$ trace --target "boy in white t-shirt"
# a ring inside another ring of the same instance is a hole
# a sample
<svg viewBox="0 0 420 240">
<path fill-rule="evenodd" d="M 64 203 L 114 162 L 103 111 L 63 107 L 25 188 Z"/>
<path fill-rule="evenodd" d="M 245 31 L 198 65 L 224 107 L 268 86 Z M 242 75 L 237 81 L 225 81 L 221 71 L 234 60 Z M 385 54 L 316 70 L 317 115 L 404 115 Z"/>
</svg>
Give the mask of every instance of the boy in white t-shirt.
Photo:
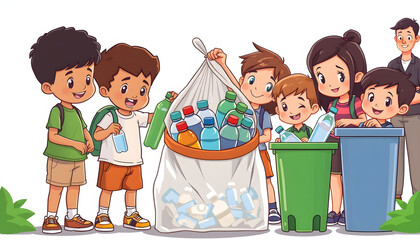
<svg viewBox="0 0 420 240">
<path fill-rule="evenodd" d="M 113 225 L 109 217 L 108 212 L 112 192 L 122 189 L 126 190 L 125 198 L 126 210 L 123 222 L 124 227 L 135 229 L 150 229 L 150 222 L 140 216 L 136 209 L 136 192 L 143 187 L 141 172 L 141 165 L 143 164 L 141 144 L 140 127 L 146 127 L 154 114 L 137 111 L 147 106 L 149 99 L 149 90 L 159 70 L 159 62 L 158 57 L 153 55 L 145 48 L 123 44 L 117 44 L 108 50 L 102 51 L 101 60 L 96 67 L 94 77 L 98 85 L 101 96 L 106 97 L 118 108 L 115 112 L 119 123 L 114 123 L 111 112 L 107 113 L 98 124 L 93 136 L 98 141 L 102 141 L 99 159 L 100 163 L 97 186 L 102 189 L 99 201 L 99 211 L 95 221 L 95 229 L 99 231 L 113 231 Z M 127 145 L 127 151 L 121 152 L 116 151 L 112 134 L 120 134 L 122 129 L 124 133 Z"/>
</svg>

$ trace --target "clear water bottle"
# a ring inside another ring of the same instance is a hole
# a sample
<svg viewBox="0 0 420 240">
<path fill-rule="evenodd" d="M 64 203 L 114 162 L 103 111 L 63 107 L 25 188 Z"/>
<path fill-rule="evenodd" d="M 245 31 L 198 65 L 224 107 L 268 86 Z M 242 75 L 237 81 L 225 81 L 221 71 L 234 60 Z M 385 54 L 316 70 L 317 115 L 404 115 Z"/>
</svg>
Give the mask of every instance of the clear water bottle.
<svg viewBox="0 0 420 240">
<path fill-rule="evenodd" d="M 281 142 L 301 142 L 301 141 L 297 136 L 290 132 L 288 132 L 285 130 L 284 130 L 282 126 L 280 126 L 275 129 L 275 130 L 279 135 Z"/>
<path fill-rule="evenodd" d="M 250 119 L 252 122 L 252 124 L 250 128 L 251 136 L 252 137 L 254 135 L 255 125 L 253 118 L 254 113 L 253 112 L 251 109 L 247 109 L 244 115 L 244 117 Z"/>
<path fill-rule="evenodd" d="M 225 117 L 227 113 L 228 112 L 233 109 L 235 109 L 236 104 L 235 103 L 236 98 L 237 96 L 234 92 L 230 91 L 228 91 L 227 93 L 226 91 L 225 99 L 221 101 L 218 105 L 216 114 L 216 118 L 219 130 Z"/>
<path fill-rule="evenodd" d="M 218 131 L 215 127 L 214 124 L 215 126 L 214 118 L 212 117 L 208 117 L 204 118 L 204 127 L 201 133 L 201 138 L 200 136 L 201 141 L 201 145 L 202 149 L 207 150 L 220 150 L 220 136 Z"/>
<path fill-rule="evenodd" d="M 250 141 L 251 137 L 251 133 L 250 128 L 252 125 L 253 121 L 247 118 L 244 118 L 240 126 L 238 126 L 238 134 L 239 134 L 237 146 L 240 146 Z"/>
<path fill-rule="evenodd" d="M 176 111 L 170 114 L 170 116 L 172 121 L 173 121 L 170 127 L 170 131 L 172 138 L 176 141 L 177 141 L 177 137 L 179 132 L 178 131 L 176 127 L 176 124 L 182 121 L 182 116 L 180 112 L 178 111 Z"/>
<path fill-rule="evenodd" d="M 331 132 L 335 126 L 335 121 L 334 117 L 338 110 L 334 107 L 331 107 L 328 113 L 323 115 L 319 118 L 311 136 L 308 142 L 326 142 L 327 139 Z"/>
<path fill-rule="evenodd" d="M 182 110 L 185 117 L 184 121 L 187 123 L 188 127 L 189 130 L 193 131 L 200 141 L 200 138 L 201 132 L 203 128 L 203 124 L 200 117 L 197 116 L 194 112 L 194 110 L 192 106 L 190 105 L 185 107 Z"/>
<path fill-rule="evenodd" d="M 214 206 L 212 211 L 215 217 L 219 223 L 222 227 L 229 227 L 235 220 L 233 216 L 229 210 L 229 208 L 226 202 L 219 200 L 216 193 L 215 192 L 211 192 L 207 194 L 207 198 L 210 200 L 213 205 Z"/>
<path fill-rule="evenodd" d="M 251 197 L 249 193 L 246 188 L 242 188 L 240 191 L 241 195 L 240 197 L 244 208 L 246 211 L 250 211 L 254 209 L 254 202 L 253 202 Z"/>
<path fill-rule="evenodd" d="M 236 108 L 229 111 L 226 115 L 223 121 L 221 126 L 224 127 L 222 126 L 226 125 L 228 119 L 230 115 L 233 115 L 238 117 L 238 123 L 241 123 L 243 118 L 244 118 L 244 114 L 247 109 L 247 105 L 241 102 L 239 102 L 236 106 Z"/>
<path fill-rule="evenodd" d="M 228 120 L 228 124 L 227 124 L 220 129 L 220 149 L 222 150 L 236 147 L 239 136 L 238 130 L 236 126 L 238 122 L 238 117 L 231 115 Z"/>
<path fill-rule="evenodd" d="M 216 122 L 216 116 L 214 112 L 208 108 L 208 101 L 206 100 L 202 100 L 197 102 L 197 106 L 199 110 L 197 113 L 197 114 L 201 119 L 203 123 L 205 118 L 209 117 L 214 119 L 214 122 Z M 216 129 L 218 128 L 217 124 L 215 124 Z"/>
<path fill-rule="evenodd" d="M 126 152 L 128 151 L 128 147 L 124 131 L 122 130 L 121 129 L 119 134 L 113 134 L 113 140 L 115 148 L 118 154 L 119 153 Z"/>
<path fill-rule="evenodd" d="M 238 199 L 237 192 L 235 188 L 235 182 L 228 182 L 228 188 L 225 190 L 226 194 L 226 201 L 228 205 L 230 208 L 235 207 L 238 205 Z"/>
</svg>

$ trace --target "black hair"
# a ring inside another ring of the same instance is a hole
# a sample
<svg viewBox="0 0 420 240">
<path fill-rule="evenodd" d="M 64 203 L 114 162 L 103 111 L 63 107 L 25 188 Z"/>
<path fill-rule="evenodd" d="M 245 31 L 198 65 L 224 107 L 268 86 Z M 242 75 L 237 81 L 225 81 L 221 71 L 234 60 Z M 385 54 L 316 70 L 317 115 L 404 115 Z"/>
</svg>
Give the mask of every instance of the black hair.
<svg viewBox="0 0 420 240">
<path fill-rule="evenodd" d="M 334 98 L 324 95 L 318 92 L 318 82 L 313 67 L 318 64 L 337 56 L 344 61 L 349 69 L 350 77 L 350 87 L 349 96 L 356 95 L 354 96 L 360 97 L 362 91 L 359 83 L 355 83 L 355 77 L 356 73 L 361 72 L 365 74 L 367 70 L 366 60 L 362 49 L 360 48 L 361 38 L 360 34 L 354 30 L 349 30 L 344 33 L 343 37 L 337 36 L 327 36 L 317 41 L 310 50 L 307 57 L 307 65 L 308 69 L 311 74 L 317 93 L 318 101 L 321 107 L 327 112 L 329 104 L 336 98 Z"/>
<path fill-rule="evenodd" d="M 91 36 L 84 30 L 76 30 L 72 27 L 67 28 L 63 27 L 54 29 L 40 37 L 38 39 L 36 43 L 32 45 L 29 56 L 31 59 L 31 66 L 36 77 L 41 84 L 45 82 L 52 84 L 54 84 L 56 71 L 58 71 L 75 67 L 80 67 L 92 64 L 92 63 L 97 64 L 100 59 L 100 44 L 97 42 L 95 37 Z"/>
<path fill-rule="evenodd" d="M 407 75 L 398 70 L 393 69 L 384 67 L 376 68 L 368 72 L 362 79 L 361 84 L 363 91 L 367 89 L 372 86 L 386 86 L 386 88 L 392 87 L 397 85 L 397 90 L 399 106 L 400 108 L 404 104 L 410 104 L 413 99 L 415 95 L 416 90 L 416 86 L 409 80 L 409 75 Z"/>
<path fill-rule="evenodd" d="M 399 20 L 394 27 L 391 27 L 391 29 L 396 31 L 400 29 L 405 29 L 411 26 L 412 27 L 415 34 L 415 36 L 417 36 L 419 31 L 419 25 L 416 21 L 415 19 L 406 18 L 402 18 L 404 19 Z"/>
</svg>

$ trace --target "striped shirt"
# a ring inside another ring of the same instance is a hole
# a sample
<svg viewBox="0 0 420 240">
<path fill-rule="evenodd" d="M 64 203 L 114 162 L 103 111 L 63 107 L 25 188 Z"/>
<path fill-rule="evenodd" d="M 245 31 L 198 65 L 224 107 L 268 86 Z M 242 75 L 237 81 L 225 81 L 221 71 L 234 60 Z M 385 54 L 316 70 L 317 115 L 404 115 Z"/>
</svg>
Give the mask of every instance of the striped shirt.
<svg viewBox="0 0 420 240">
<path fill-rule="evenodd" d="M 337 114 L 335 114 L 335 121 L 342 119 L 352 119 L 350 111 L 350 101 L 346 103 L 340 103 L 338 100 L 336 106 L 337 110 Z M 364 112 L 361 105 L 361 101 L 360 98 L 356 97 L 355 98 L 355 103 L 354 101 L 356 117 L 357 116 L 361 115 L 359 114 L 364 114 Z M 359 126 L 353 125 L 349 125 L 345 127 L 348 128 L 354 128 Z M 328 109 L 330 109 L 332 105 L 333 102 L 332 101 L 329 105 Z M 339 138 L 332 134 L 331 134 L 332 137 Z"/>
</svg>

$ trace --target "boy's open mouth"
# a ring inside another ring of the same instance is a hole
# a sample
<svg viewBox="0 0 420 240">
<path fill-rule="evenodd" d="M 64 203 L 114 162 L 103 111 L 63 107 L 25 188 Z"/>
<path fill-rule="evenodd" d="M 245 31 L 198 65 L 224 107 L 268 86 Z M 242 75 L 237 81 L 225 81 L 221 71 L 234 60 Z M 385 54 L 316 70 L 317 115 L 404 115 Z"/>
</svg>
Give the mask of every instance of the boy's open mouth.
<svg viewBox="0 0 420 240">
<path fill-rule="evenodd" d="M 384 111 L 382 110 L 378 110 L 374 108 L 372 108 L 374 114 L 377 115 L 378 115 Z"/>
<path fill-rule="evenodd" d="M 335 93 L 339 91 L 339 88 L 334 88 L 336 89 L 331 89 L 331 91 L 335 92 Z"/>
<path fill-rule="evenodd" d="M 134 104 L 135 106 L 138 100 L 126 98 L 125 102 L 126 106 L 131 108 L 132 106 L 133 108 Z"/>
<path fill-rule="evenodd" d="M 87 92 L 82 92 L 78 93 L 73 93 L 74 97 L 77 99 L 78 99 L 82 98 L 85 94 Z"/>
<path fill-rule="evenodd" d="M 300 112 L 299 114 L 292 116 L 289 117 L 293 120 L 299 120 L 300 118 Z"/>
</svg>

